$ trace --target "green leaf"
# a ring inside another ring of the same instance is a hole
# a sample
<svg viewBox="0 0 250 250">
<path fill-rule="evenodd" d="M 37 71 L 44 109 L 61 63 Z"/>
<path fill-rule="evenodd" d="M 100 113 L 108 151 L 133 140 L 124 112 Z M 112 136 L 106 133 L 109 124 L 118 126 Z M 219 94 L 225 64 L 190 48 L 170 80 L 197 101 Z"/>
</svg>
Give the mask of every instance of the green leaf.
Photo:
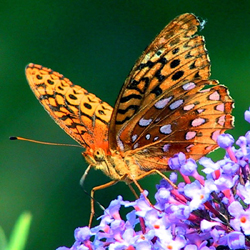
<svg viewBox="0 0 250 250">
<path fill-rule="evenodd" d="M 0 229 L 0 250 L 6 250 L 7 242 L 6 236 L 1 226 Z"/>
<path fill-rule="evenodd" d="M 23 212 L 19 217 L 10 236 L 10 239 L 7 250 L 24 250 L 27 240 L 31 222 L 32 216 L 30 212 Z"/>
</svg>

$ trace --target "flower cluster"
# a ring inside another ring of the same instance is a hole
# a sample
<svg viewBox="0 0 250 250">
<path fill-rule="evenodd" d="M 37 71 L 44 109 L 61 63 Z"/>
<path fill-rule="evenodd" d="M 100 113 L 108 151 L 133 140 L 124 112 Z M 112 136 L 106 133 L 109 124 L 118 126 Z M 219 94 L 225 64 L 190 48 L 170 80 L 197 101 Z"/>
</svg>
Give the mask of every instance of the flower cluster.
<svg viewBox="0 0 250 250">
<path fill-rule="evenodd" d="M 158 186 L 155 196 L 156 202 L 153 206 L 148 203 L 146 190 L 139 199 L 133 202 L 124 201 L 121 196 L 113 200 L 100 218 L 100 224 L 94 228 L 84 227 L 75 229 L 75 243 L 71 248 L 60 247 L 56 250 L 83 250 L 100 249 L 120 250 L 125 249 L 130 250 L 169 249 L 173 250 L 244 249 L 250 249 L 250 183 L 249 179 L 250 139 L 250 130 L 245 136 L 241 136 L 236 142 L 237 148 L 233 147 L 234 139 L 229 133 L 218 136 L 218 145 L 226 150 L 225 158 L 214 163 L 210 158 L 203 157 L 198 161 L 203 167 L 204 177 L 197 172 L 197 163 L 192 159 L 186 159 L 184 153 L 179 153 L 169 160 L 169 166 L 180 173 L 185 180 L 175 188 L 169 184 L 166 180 L 162 180 Z M 121 218 L 119 211 L 121 206 L 134 208 L 126 216 L 125 220 Z M 177 176 L 174 171 L 169 177 L 172 182 L 176 184 Z M 245 119 L 250 123 L 250 111 L 245 111 Z"/>
</svg>

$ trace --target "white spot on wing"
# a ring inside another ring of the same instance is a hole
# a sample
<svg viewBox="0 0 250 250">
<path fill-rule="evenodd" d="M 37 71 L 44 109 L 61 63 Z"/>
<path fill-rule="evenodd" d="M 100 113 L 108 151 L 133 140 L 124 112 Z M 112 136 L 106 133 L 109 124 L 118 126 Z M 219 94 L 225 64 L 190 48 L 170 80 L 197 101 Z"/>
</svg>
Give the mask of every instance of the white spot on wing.
<svg viewBox="0 0 250 250">
<path fill-rule="evenodd" d="M 171 125 L 172 124 L 166 124 L 168 125 L 164 125 L 160 127 L 160 132 L 163 134 L 170 134 L 172 132 Z"/>
<path fill-rule="evenodd" d="M 217 142 L 217 138 L 221 131 L 219 130 L 217 130 L 213 132 L 211 136 L 212 139 Z"/>
<path fill-rule="evenodd" d="M 135 142 L 136 138 L 137 140 L 138 134 L 137 136 L 136 134 L 132 136 L 132 142 Z"/>
<path fill-rule="evenodd" d="M 147 119 L 141 118 L 139 121 L 139 125 L 143 127 L 145 127 L 149 125 L 152 121 L 152 119 Z"/>
<path fill-rule="evenodd" d="M 226 121 L 226 117 L 227 116 L 223 115 L 221 116 L 217 119 L 217 123 L 221 126 L 225 126 L 224 125 Z"/>
<path fill-rule="evenodd" d="M 164 144 L 164 146 L 162 148 L 163 152 L 168 152 L 169 150 L 170 144 Z"/>
<path fill-rule="evenodd" d="M 220 100 L 220 96 L 218 92 L 219 91 L 216 91 L 210 95 L 209 96 L 209 100 L 216 101 Z"/>
<path fill-rule="evenodd" d="M 185 106 L 184 105 L 183 110 L 188 111 L 195 107 L 195 104 L 190 104 Z"/>
<path fill-rule="evenodd" d="M 185 84 L 181 87 L 185 90 L 190 90 L 194 88 L 195 88 L 196 85 L 194 84 L 196 83 L 190 82 Z"/>
<path fill-rule="evenodd" d="M 194 145 L 195 144 L 191 144 L 186 147 L 186 151 L 189 153 L 191 150 L 191 149 Z"/>
<path fill-rule="evenodd" d="M 215 107 L 215 108 L 217 111 L 224 112 L 225 108 L 225 104 L 223 103 L 220 104 Z"/>
<path fill-rule="evenodd" d="M 157 119 L 156 118 L 154 122 L 156 123 L 159 122 L 161 118 L 159 116 Z"/>
<path fill-rule="evenodd" d="M 199 126 L 205 123 L 207 121 L 203 118 L 199 118 L 201 117 L 194 119 L 191 123 L 192 126 L 195 127 Z"/>
<path fill-rule="evenodd" d="M 194 138 L 195 137 L 197 133 L 194 131 L 189 131 L 188 133 L 187 131 L 185 138 L 186 140 L 190 140 Z"/>
<path fill-rule="evenodd" d="M 172 99 L 172 96 L 170 96 L 170 97 L 162 99 L 157 102 L 156 102 L 154 106 L 158 109 L 164 109 L 162 108 L 166 107 L 167 103 Z"/>
<path fill-rule="evenodd" d="M 214 145 L 210 145 L 206 147 L 205 150 L 210 151 L 213 149 Z"/>
<path fill-rule="evenodd" d="M 122 152 L 123 150 L 124 152 L 124 145 L 120 139 L 119 138 L 118 136 L 117 143 L 118 145 Z"/>
<path fill-rule="evenodd" d="M 148 140 L 149 140 L 151 136 L 152 135 L 148 134 L 144 137 Z"/>
<path fill-rule="evenodd" d="M 197 111 L 199 114 L 205 111 L 205 109 L 197 109 Z"/>
<path fill-rule="evenodd" d="M 184 101 L 181 99 L 179 100 L 178 100 L 174 102 L 170 105 L 170 109 L 172 110 L 176 109 L 181 105 L 182 105 Z"/>
<path fill-rule="evenodd" d="M 159 137 L 157 136 L 155 137 L 154 137 L 153 141 L 155 141 L 159 139 Z"/>
</svg>

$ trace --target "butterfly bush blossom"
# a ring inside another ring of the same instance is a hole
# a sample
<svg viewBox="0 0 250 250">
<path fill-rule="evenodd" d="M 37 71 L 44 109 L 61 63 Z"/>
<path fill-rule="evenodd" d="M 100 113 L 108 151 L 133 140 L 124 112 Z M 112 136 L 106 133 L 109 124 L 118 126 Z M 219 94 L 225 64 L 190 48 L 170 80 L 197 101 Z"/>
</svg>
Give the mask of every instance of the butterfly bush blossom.
<svg viewBox="0 0 250 250">
<path fill-rule="evenodd" d="M 218 137 L 218 145 L 227 151 L 224 159 L 214 162 L 209 158 L 203 157 L 198 161 L 203 167 L 204 177 L 198 174 L 196 162 L 192 159 L 186 159 L 184 153 L 179 153 L 169 160 L 169 165 L 171 169 L 179 171 L 185 181 L 178 184 L 177 188 L 172 187 L 166 180 L 162 180 L 158 186 L 155 196 L 156 202 L 152 208 L 145 197 L 147 192 L 134 202 L 124 201 L 121 196 L 111 202 L 100 218 L 100 224 L 94 228 L 80 227 L 75 230 L 75 242 L 71 248 L 65 247 L 60 247 L 56 250 L 83 250 L 100 249 L 120 250 L 125 249 L 130 250 L 169 249 L 173 250 L 244 249 L 250 249 L 250 191 L 249 170 L 250 148 L 250 130 L 244 136 L 240 136 L 236 142 L 237 148 L 233 147 L 234 139 L 230 134 L 223 134 Z M 125 220 L 121 218 L 119 211 L 121 206 L 134 208 L 126 216 Z M 170 180 L 175 184 L 177 180 L 177 174 L 173 172 L 170 176 Z M 245 114 L 245 120 L 250 123 L 250 108 Z M 190 181 L 191 176 L 194 181 Z"/>
</svg>

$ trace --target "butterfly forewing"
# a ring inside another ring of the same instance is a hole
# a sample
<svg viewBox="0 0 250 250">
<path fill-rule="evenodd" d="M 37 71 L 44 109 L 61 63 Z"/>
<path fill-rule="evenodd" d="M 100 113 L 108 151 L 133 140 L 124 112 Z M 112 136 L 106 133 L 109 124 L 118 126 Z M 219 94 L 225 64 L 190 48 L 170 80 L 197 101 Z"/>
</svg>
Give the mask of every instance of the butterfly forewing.
<svg viewBox="0 0 250 250">
<path fill-rule="evenodd" d="M 86 148 L 93 148 L 100 147 L 104 149 L 104 150 L 108 148 L 108 126 L 113 108 L 106 103 L 102 101 L 94 95 L 89 93 L 84 89 L 79 86 L 75 85 L 68 79 L 62 75 L 50 69 L 30 63 L 26 68 L 26 76 L 31 88 L 38 99 L 45 109 L 61 128 L 80 144 Z"/>
<path fill-rule="evenodd" d="M 110 147 L 116 149 L 118 145 L 126 151 L 132 149 L 132 146 L 124 145 L 120 137 L 121 132 L 128 128 L 132 131 L 136 125 L 133 117 L 141 112 L 148 106 L 152 106 L 155 99 L 167 92 L 171 91 L 178 84 L 195 79 L 208 79 L 210 75 L 210 65 L 208 56 L 204 46 L 204 40 L 202 36 L 195 35 L 200 24 L 199 20 L 192 14 L 184 14 L 171 21 L 162 31 L 148 47 L 136 63 L 131 72 L 126 80 L 124 85 L 117 100 L 111 120 L 109 139 Z M 115 132 L 116 137 L 112 136 Z"/>
<path fill-rule="evenodd" d="M 233 119 L 231 115 L 233 102 L 226 88 L 215 81 L 208 80 L 210 73 L 210 62 L 204 44 L 204 38 L 195 34 L 200 24 L 198 19 L 193 14 L 185 14 L 178 17 L 168 24 L 144 52 L 132 70 L 123 87 L 116 103 L 110 126 L 112 132 L 109 136 L 110 146 L 135 155 L 141 169 L 155 169 L 166 170 L 168 159 L 176 153 L 183 152 L 196 160 L 213 150 L 217 148 L 216 139 L 218 135 L 233 127 Z M 114 130 L 116 134 L 116 139 L 113 135 Z"/>
</svg>

